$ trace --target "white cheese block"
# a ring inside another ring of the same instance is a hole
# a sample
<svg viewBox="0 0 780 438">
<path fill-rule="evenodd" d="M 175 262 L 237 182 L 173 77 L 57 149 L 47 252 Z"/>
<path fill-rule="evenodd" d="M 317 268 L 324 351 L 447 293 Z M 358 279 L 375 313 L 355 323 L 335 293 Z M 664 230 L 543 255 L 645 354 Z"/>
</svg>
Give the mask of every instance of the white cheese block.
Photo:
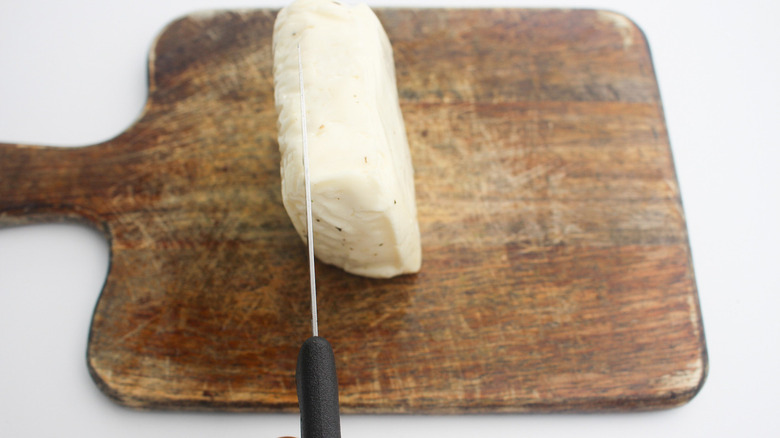
<svg viewBox="0 0 780 438">
<path fill-rule="evenodd" d="M 305 90 L 315 252 L 317 258 L 357 275 L 384 278 L 419 271 L 421 264 L 421 248 L 416 206 L 412 163 L 397 92 L 392 50 L 388 37 L 374 13 L 365 5 L 349 6 L 329 0 L 298 0 L 280 11 L 275 22 L 273 40 L 275 101 L 278 117 L 278 137 L 280 150 L 283 203 L 297 232 L 306 240 L 306 221 L 297 47 L 300 43 Z"/>
</svg>

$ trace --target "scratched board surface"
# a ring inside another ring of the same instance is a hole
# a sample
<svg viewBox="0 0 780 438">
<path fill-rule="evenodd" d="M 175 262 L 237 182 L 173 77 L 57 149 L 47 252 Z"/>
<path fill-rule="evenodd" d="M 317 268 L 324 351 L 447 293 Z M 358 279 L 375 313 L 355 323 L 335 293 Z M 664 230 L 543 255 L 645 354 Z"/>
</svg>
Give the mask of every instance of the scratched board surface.
<svg viewBox="0 0 780 438">
<path fill-rule="evenodd" d="M 651 58 L 643 34 L 624 17 L 609 12 L 569 10 L 441 10 L 391 9 L 377 11 L 394 46 L 399 92 L 413 156 L 424 260 L 421 273 L 388 280 L 359 278 L 318 262 L 320 332 L 332 342 L 336 354 L 343 413 L 431 413 L 654 409 L 682 405 L 696 394 L 707 374 L 707 357 L 683 211 Z M 110 271 L 94 312 L 87 351 L 88 367 L 98 387 L 119 403 L 140 408 L 296 411 L 294 373 L 297 351 L 310 331 L 306 250 L 282 208 L 272 78 L 271 37 L 275 11 L 260 10 L 190 15 L 167 26 L 150 52 L 149 100 L 139 122 L 112 141 L 84 148 L 49 148 L 0 144 L 0 226 L 69 219 L 99 228 L 111 243 Z"/>
</svg>

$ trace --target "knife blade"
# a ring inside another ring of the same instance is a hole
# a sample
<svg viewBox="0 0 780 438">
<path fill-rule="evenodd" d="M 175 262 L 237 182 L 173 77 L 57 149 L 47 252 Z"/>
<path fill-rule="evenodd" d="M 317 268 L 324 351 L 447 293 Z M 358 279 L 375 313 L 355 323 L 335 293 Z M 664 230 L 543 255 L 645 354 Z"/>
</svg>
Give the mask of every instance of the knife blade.
<svg viewBox="0 0 780 438">
<path fill-rule="evenodd" d="M 318 335 L 317 303 L 314 256 L 314 239 L 308 144 L 304 79 L 300 44 L 297 45 L 302 137 L 302 148 L 304 175 L 306 211 L 307 220 L 306 237 L 308 248 L 312 322 L 312 336 L 304 342 L 299 352 L 296 370 L 296 385 L 300 412 L 301 438 L 341 438 L 337 377 L 334 353 L 329 342 Z"/>
<path fill-rule="evenodd" d="M 305 196 L 307 231 L 306 231 L 308 250 L 309 271 L 311 300 L 312 330 L 313 336 L 318 336 L 318 330 L 315 271 L 314 256 L 314 245 L 312 207 L 310 176 L 310 168 L 308 146 L 308 141 L 306 113 L 305 91 L 301 51 L 300 43 L 297 45 L 298 57 L 298 66 L 301 118 L 302 142 L 302 157 L 304 173 Z"/>
</svg>

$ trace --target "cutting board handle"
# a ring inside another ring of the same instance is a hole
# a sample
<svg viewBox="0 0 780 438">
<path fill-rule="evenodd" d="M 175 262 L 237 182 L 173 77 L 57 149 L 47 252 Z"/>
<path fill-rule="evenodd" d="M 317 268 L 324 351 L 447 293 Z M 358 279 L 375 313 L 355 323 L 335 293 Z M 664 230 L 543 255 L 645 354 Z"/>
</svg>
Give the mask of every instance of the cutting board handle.
<svg viewBox="0 0 780 438">
<path fill-rule="evenodd" d="M 94 147 L 73 148 L 47 147 L 0 143 L 0 227 L 28 224 L 70 221 L 85 222 L 105 231 L 105 223 L 95 210 L 96 188 L 106 181 L 97 180 L 87 164 L 89 159 L 93 158 L 98 148 Z"/>
</svg>

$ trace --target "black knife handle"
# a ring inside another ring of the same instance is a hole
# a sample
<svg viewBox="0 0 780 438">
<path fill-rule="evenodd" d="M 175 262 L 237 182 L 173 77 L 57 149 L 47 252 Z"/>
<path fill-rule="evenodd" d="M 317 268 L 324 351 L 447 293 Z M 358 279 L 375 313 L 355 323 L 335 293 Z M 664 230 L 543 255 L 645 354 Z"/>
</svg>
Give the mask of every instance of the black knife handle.
<svg viewBox="0 0 780 438">
<path fill-rule="evenodd" d="M 322 337 L 312 336 L 304 342 L 299 352 L 296 370 L 296 381 L 300 412 L 301 430 L 301 438 L 341 438 L 339 409 L 338 386 L 334 353 L 328 341 Z"/>
</svg>

